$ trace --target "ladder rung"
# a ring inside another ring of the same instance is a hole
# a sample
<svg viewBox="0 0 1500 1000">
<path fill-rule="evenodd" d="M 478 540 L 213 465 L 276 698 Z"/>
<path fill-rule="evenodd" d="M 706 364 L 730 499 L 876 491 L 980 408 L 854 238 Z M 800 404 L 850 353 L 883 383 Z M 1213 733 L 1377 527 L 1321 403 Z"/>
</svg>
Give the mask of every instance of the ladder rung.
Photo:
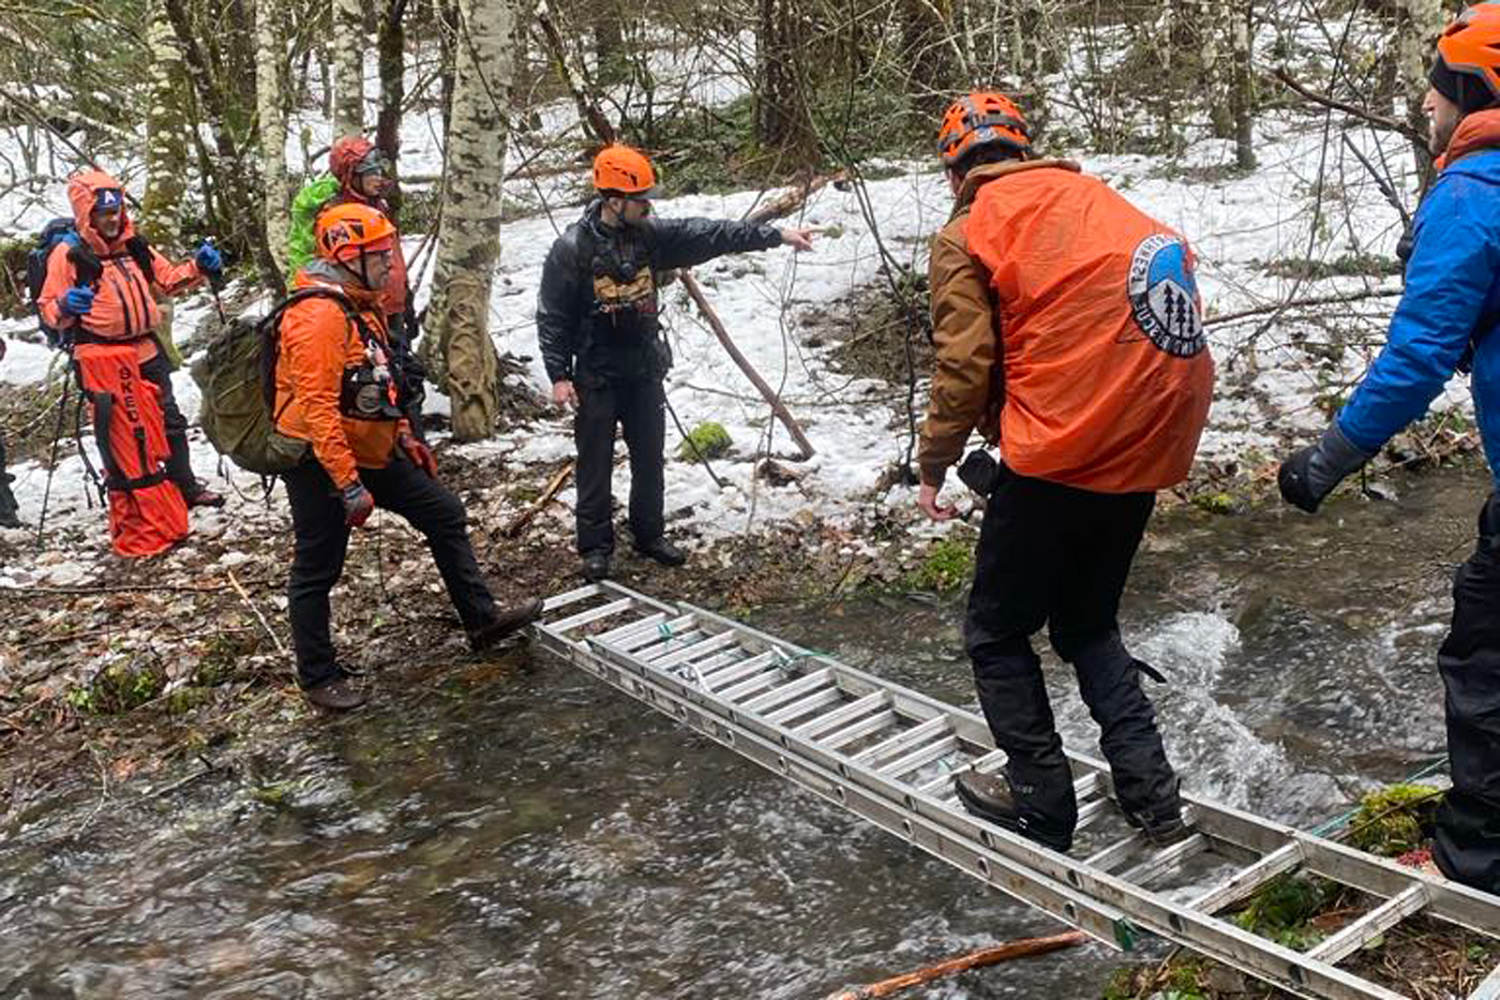
<svg viewBox="0 0 1500 1000">
<path fill-rule="evenodd" d="M 1428 890 L 1425 884 L 1418 882 L 1399 894 L 1392 897 L 1343 928 L 1308 951 L 1307 957 L 1332 964 L 1336 963 L 1425 906 L 1428 901 Z"/>
<path fill-rule="evenodd" d="M 763 670 L 775 660 L 772 653 L 762 653 L 738 662 L 705 678 L 710 690 L 717 693 L 722 689 L 734 684 L 746 677 Z"/>
<path fill-rule="evenodd" d="M 856 763 L 867 764 L 874 764 L 896 752 L 921 743 L 931 736 L 949 729 L 947 717 L 937 716 L 908 729 L 897 733 L 886 739 L 861 751 L 852 758 Z"/>
<path fill-rule="evenodd" d="M 1074 783 L 1075 798 L 1081 801 L 1096 791 L 1104 791 L 1106 786 L 1103 776 L 1097 772 L 1088 772 L 1081 778 L 1077 779 Z"/>
<path fill-rule="evenodd" d="M 633 657 L 649 663 L 666 655 L 686 650 L 709 638 L 709 634 L 697 628 L 688 628 L 669 636 L 653 636 L 650 642 L 636 647 L 629 653 Z"/>
<path fill-rule="evenodd" d="M 694 644 L 651 661 L 652 666 L 661 669 L 666 669 L 687 661 L 696 659 L 701 655 L 722 649 L 737 642 L 739 638 L 738 634 L 732 631 L 726 631 L 708 637 Z"/>
<path fill-rule="evenodd" d="M 627 623 L 605 632 L 591 637 L 593 641 L 606 644 L 611 644 L 639 630 L 656 627 L 666 621 L 666 614 L 662 611 L 653 613 L 635 621 Z"/>
<path fill-rule="evenodd" d="M 755 694 L 768 687 L 775 685 L 783 676 L 782 667 L 773 665 L 761 672 L 727 688 L 715 692 L 716 696 L 724 700 L 738 703 L 742 699 Z"/>
<path fill-rule="evenodd" d="M 828 686 L 765 715 L 765 720 L 773 724 L 781 725 L 799 718 L 817 709 L 830 705 L 844 704 L 846 698 L 841 690 L 833 686 Z"/>
<path fill-rule="evenodd" d="M 1189 904 L 1192 909 L 1209 914 L 1215 913 L 1253 893 L 1256 889 L 1276 876 L 1296 866 L 1302 859 L 1301 845 L 1293 841 L 1263 857 L 1202 894 Z"/>
<path fill-rule="evenodd" d="M 830 730 L 877 708 L 888 704 L 888 695 L 882 691 L 875 691 L 828 713 L 798 725 L 793 731 L 797 735 L 813 739 L 817 738 L 816 734 Z"/>
<path fill-rule="evenodd" d="M 993 773 L 1008 760 L 1008 755 L 1002 750 L 997 749 L 982 755 L 966 766 L 980 773 Z"/>
<path fill-rule="evenodd" d="M 1178 842 L 1161 849 L 1120 876 L 1125 881 L 1143 885 L 1163 872 L 1207 850 L 1210 845 L 1208 838 L 1200 833 L 1195 833 Z"/>
<path fill-rule="evenodd" d="M 867 736 L 898 724 L 898 718 L 893 710 L 885 709 L 871 716 L 828 733 L 816 741 L 826 749 L 837 750 L 860 738 Z"/>
<path fill-rule="evenodd" d="M 547 627 L 553 631 L 561 633 L 601 619 L 609 617 L 634 607 L 634 599 L 628 597 L 578 613 L 554 623 L 549 623 Z"/>
<path fill-rule="evenodd" d="M 1078 820 L 1076 829 L 1084 829 L 1108 814 L 1115 802 L 1107 797 L 1103 796 L 1084 803 L 1078 807 Z"/>
<path fill-rule="evenodd" d="M 831 680 L 831 671 L 824 668 L 781 686 L 774 690 L 747 701 L 743 706 L 746 711 L 759 712 L 781 705 L 790 700 L 797 698 L 826 684 Z"/>
<path fill-rule="evenodd" d="M 638 631 L 634 631 L 615 639 L 608 640 L 610 644 L 625 652 L 632 653 L 660 642 L 676 638 L 687 632 L 695 622 L 695 616 L 690 614 L 662 622 L 656 623 L 654 627 L 648 627 Z"/>
<path fill-rule="evenodd" d="M 953 780 L 959 769 L 952 769 L 944 772 L 919 786 L 918 791 L 923 794 L 940 798 L 944 798 L 955 794 L 952 789 Z"/>
<path fill-rule="evenodd" d="M 1134 831 L 1126 837 L 1100 850 L 1085 861 L 1085 865 L 1108 871 L 1117 865 L 1145 841 L 1144 835 L 1138 831 Z"/>
<path fill-rule="evenodd" d="M 879 771 L 882 775 L 895 778 L 914 771 L 959 749 L 957 736 L 949 732 L 946 736 L 926 746 L 915 750 L 881 767 Z"/>
<path fill-rule="evenodd" d="M 602 593 L 603 589 L 597 584 L 588 584 L 582 587 L 545 599 L 543 607 L 546 613 L 598 594 Z"/>
</svg>

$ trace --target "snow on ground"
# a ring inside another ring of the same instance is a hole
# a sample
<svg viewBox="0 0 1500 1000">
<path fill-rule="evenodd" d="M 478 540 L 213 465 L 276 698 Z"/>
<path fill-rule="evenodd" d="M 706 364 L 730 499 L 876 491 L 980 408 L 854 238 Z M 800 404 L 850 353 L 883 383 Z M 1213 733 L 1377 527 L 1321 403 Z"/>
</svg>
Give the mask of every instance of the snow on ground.
<svg viewBox="0 0 1500 1000">
<path fill-rule="evenodd" d="M 718 344 L 678 284 L 665 289 L 665 322 L 677 362 L 668 382 L 669 402 L 687 427 L 713 420 L 727 428 L 736 450 L 714 466 L 728 486 L 721 492 L 699 466 L 670 458 L 667 469 L 668 512 L 683 512 L 696 535 L 708 540 L 813 513 L 837 525 L 886 507 L 912 513 L 913 487 L 878 488 L 890 466 L 905 455 L 904 414 L 888 384 L 841 374 L 830 361 L 831 346 L 809 346 L 799 321 L 805 310 L 842 301 L 880 276 L 877 234 L 862 216 L 855 193 L 828 187 L 816 194 L 792 223 L 822 228 L 814 253 L 796 254 L 787 249 L 727 257 L 698 268 L 698 278 L 735 342 L 800 419 L 818 455 L 804 464 L 786 461 L 795 451 L 785 431 Z M 1257 124 L 1259 168 L 1247 176 L 1231 176 L 1232 147 L 1222 140 L 1198 140 L 1179 157 L 1081 156 L 1085 169 L 1107 180 L 1145 211 L 1188 235 L 1198 255 L 1201 292 L 1210 318 L 1268 306 L 1290 297 L 1354 293 L 1396 286 L 1399 279 L 1358 275 L 1304 281 L 1267 274 L 1265 263 L 1293 258 L 1331 263 L 1354 253 L 1390 257 L 1401 223 L 1344 143 L 1395 169 L 1399 190 L 1411 192 L 1410 155 L 1396 140 L 1323 129 L 1322 118 L 1268 113 Z M 1353 383 L 1378 348 L 1394 298 L 1374 298 L 1318 310 L 1220 323 L 1209 328 L 1220 386 L 1199 459 L 1257 465 L 1277 456 L 1291 437 L 1309 438 L 1326 420 L 1318 402 Z M 545 181 L 521 177 L 507 184 L 507 198 L 544 200 L 549 209 L 506 224 L 491 305 L 491 331 L 498 349 L 529 360 L 530 389 L 547 394 L 533 317 L 542 261 L 559 231 L 580 214 L 587 179 L 572 142 L 549 145 L 576 117 L 568 102 L 543 108 L 540 127 L 516 139 L 510 161 L 546 164 Z M 867 184 L 879 237 L 899 262 L 924 272 L 926 239 L 947 219 L 951 197 L 934 163 L 913 163 L 895 176 Z M 459 448 L 475 460 L 502 454 L 511 462 L 551 462 L 572 455 L 571 421 L 561 413 L 500 439 Z M 742 82 L 688 61 L 657 98 L 728 100 L 742 92 Z M 403 170 L 410 175 L 440 169 L 437 116 L 412 114 L 404 122 Z M 741 217 L 764 196 L 746 192 L 660 200 L 661 216 Z M 52 476 L 49 517 L 101 518 L 84 507 L 81 460 L 74 454 Z M 44 348 L 12 340 L 0 379 L 21 385 L 42 379 L 53 360 Z M 48 477 L 35 462 L 14 466 L 23 519 L 35 524 Z M 297 166 L 330 136 L 317 115 L 301 115 L 289 132 L 289 160 Z M 30 225 L 65 208 L 60 182 L 51 182 L 49 208 L 17 210 L 17 193 L 0 200 L 0 226 L 10 226 L 13 213 Z M 201 293 L 179 307 L 175 336 L 183 343 L 213 307 Z M 792 486 L 772 487 L 755 473 L 767 453 L 801 474 Z M 195 434 L 194 468 L 209 479 L 233 471 Z M 190 417 L 196 413 L 197 389 L 184 369 L 173 378 L 179 401 Z M 1468 407 L 1467 392 L 1456 383 L 1438 405 Z M 235 474 L 237 487 L 258 498 L 255 476 Z M 618 498 L 628 493 L 628 467 L 620 466 L 614 479 Z M 0 322 L 0 335 L 24 334 L 30 322 Z M 1339 324 L 1349 344 L 1335 345 L 1325 321 Z M 429 297 L 432 269 L 427 268 L 417 301 Z M 680 437 L 669 420 L 668 453 L 674 454 Z M 445 413 L 448 401 L 435 395 L 429 408 Z M 565 512 L 575 499 L 571 488 L 561 496 Z"/>
</svg>

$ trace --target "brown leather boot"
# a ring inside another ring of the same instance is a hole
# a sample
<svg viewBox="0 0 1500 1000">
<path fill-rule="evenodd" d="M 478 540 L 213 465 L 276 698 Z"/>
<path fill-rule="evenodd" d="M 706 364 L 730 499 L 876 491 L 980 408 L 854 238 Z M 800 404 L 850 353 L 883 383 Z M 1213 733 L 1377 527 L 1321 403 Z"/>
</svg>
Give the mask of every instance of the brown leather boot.
<svg viewBox="0 0 1500 1000">
<path fill-rule="evenodd" d="M 366 703 L 368 697 L 346 677 L 338 676 L 329 682 L 304 690 L 304 696 L 312 704 L 331 711 L 340 712 L 352 710 Z"/>
<path fill-rule="evenodd" d="M 540 617 L 543 609 L 543 599 L 534 598 L 515 606 L 502 610 L 493 621 L 469 633 L 469 644 L 472 651 L 481 652 L 492 647 L 504 639 Z"/>
</svg>

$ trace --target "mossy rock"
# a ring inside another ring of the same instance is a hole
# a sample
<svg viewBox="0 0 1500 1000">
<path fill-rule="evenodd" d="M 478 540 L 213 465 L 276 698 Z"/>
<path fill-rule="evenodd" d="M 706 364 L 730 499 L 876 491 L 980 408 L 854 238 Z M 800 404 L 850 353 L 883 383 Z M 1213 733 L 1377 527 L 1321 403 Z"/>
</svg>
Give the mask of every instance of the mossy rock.
<svg viewBox="0 0 1500 1000">
<path fill-rule="evenodd" d="M 1359 810 L 1350 825 L 1349 844 L 1363 850 L 1383 857 L 1395 857 L 1421 847 L 1433 830 L 1441 790 L 1431 786 L 1416 784 L 1397 784 L 1370 792 L 1362 798 Z"/>
<path fill-rule="evenodd" d="M 718 458 L 728 453 L 733 444 L 732 440 L 723 426 L 716 422 L 705 422 L 697 425 L 689 432 L 688 437 L 680 444 L 677 455 L 682 461 L 689 462 L 698 461 L 700 457 L 710 459 Z"/>
<path fill-rule="evenodd" d="M 165 687 L 167 678 L 162 668 L 156 663 L 121 663 L 111 664 L 102 670 L 86 685 L 71 688 L 65 696 L 68 703 L 80 711 L 92 714 L 105 715 L 122 714 L 156 698 Z"/>
</svg>

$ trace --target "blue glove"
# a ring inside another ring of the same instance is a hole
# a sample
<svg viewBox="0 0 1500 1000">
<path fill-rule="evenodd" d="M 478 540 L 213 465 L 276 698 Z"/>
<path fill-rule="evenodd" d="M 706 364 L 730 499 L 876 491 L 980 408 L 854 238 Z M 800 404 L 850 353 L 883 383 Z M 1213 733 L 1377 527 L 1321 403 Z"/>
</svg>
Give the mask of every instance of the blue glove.
<svg viewBox="0 0 1500 1000">
<path fill-rule="evenodd" d="M 83 316 L 91 311 L 94 299 L 94 293 L 91 288 L 79 286 L 69 288 L 61 298 L 61 309 L 65 314 L 73 316 Z"/>
<path fill-rule="evenodd" d="M 198 267 L 204 274 L 216 275 L 222 271 L 222 258 L 219 252 L 213 245 L 211 241 L 206 241 L 195 251 L 194 260 Z"/>
</svg>

